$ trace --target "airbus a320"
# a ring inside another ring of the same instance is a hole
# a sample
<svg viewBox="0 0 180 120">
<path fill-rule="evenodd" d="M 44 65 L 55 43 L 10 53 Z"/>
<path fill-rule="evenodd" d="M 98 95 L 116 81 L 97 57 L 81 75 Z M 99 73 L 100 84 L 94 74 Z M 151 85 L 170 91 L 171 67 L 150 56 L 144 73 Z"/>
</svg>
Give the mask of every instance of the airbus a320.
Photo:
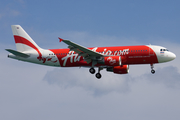
<svg viewBox="0 0 180 120">
<path fill-rule="evenodd" d="M 59 38 L 59 41 L 64 43 L 68 45 L 68 48 L 64 49 L 43 49 L 37 45 L 34 41 L 24 30 L 20 25 L 12 25 L 12 30 L 17 50 L 7 49 L 6 50 L 11 53 L 7 55 L 9 56 L 7 57 L 19 60 L 38 64 L 51 66 L 62 67 L 88 67 L 91 74 L 95 74 L 96 78 L 100 79 L 102 76 L 100 73 L 101 70 L 105 69 L 109 72 L 112 72 L 118 74 L 125 74 L 129 73 L 129 65 L 140 64 L 150 64 L 151 68 L 151 73 L 154 74 L 155 72 L 153 64 L 162 63 L 174 60 L 177 56 L 164 47 L 153 45 L 126 46 L 103 47 L 89 47 L 91 48 L 84 47 L 73 42 L 68 40 L 66 40 Z M 98 68 L 97 73 L 96 72 L 95 68 Z"/>
</svg>

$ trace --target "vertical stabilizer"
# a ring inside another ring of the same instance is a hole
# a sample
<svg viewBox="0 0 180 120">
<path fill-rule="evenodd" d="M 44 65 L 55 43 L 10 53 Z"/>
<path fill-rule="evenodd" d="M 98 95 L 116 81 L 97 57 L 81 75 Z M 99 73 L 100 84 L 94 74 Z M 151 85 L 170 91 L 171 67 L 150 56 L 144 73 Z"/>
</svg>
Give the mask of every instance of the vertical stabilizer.
<svg viewBox="0 0 180 120">
<path fill-rule="evenodd" d="M 14 37 L 14 38 L 16 45 L 17 51 L 21 51 L 20 52 L 32 50 L 32 49 L 39 50 L 40 48 L 33 40 L 24 30 L 20 25 L 12 25 L 11 28 L 12 26 L 12 30 Z"/>
</svg>

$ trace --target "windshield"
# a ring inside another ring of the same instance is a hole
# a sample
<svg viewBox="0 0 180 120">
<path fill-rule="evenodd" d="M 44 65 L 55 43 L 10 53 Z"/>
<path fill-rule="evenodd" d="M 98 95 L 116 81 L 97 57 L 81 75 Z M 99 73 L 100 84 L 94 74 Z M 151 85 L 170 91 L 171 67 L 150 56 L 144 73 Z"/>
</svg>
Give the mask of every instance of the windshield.
<svg viewBox="0 0 180 120">
<path fill-rule="evenodd" d="M 170 51 L 167 49 L 160 49 L 160 51 Z"/>
</svg>

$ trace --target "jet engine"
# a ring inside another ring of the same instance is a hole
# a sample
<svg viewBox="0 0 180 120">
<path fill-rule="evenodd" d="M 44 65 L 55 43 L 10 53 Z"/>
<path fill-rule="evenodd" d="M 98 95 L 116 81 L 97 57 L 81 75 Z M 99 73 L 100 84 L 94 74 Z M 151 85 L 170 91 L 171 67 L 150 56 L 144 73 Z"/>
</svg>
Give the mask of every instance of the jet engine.
<svg viewBox="0 0 180 120">
<path fill-rule="evenodd" d="M 129 65 L 124 65 L 120 66 L 108 67 L 107 70 L 109 72 L 113 72 L 117 74 L 125 74 L 129 73 Z"/>
</svg>

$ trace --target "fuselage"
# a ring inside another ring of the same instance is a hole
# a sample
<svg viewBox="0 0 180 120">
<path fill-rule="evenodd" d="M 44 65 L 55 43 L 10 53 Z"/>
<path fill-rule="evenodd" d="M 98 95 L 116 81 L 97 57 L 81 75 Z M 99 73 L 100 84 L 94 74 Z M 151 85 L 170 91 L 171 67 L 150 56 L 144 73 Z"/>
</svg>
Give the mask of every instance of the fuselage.
<svg viewBox="0 0 180 120">
<path fill-rule="evenodd" d="M 34 41 L 24 30 L 20 25 L 12 25 L 12 29 L 17 50 L 7 49 L 6 50 L 11 53 L 8 56 L 8 57 L 19 60 L 38 64 L 51 66 L 62 67 L 90 67 L 89 72 L 92 74 L 96 73 L 94 67 L 98 67 L 98 71 L 95 75 L 99 80 L 101 77 L 100 71 L 105 68 L 108 72 L 112 72 L 118 74 L 127 74 L 129 71 L 129 65 L 138 64 L 150 64 L 151 66 L 151 73 L 155 74 L 155 70 L 153 68 L 153 64 L 171 61 L 172 60 L 176 58 L 176 55 L 165 48 L 160 46 L 150 45 L 128 46 L 105 47 L 93 47 L 87 48 L 68 40 L 66 40 L 59 38 L 60 42 L 63 42 L 68 45 L 68 48 L 64 49 L 43 49 L 38 46 Z"/>
<path fill-rule="evenodd" d="M 129 65 L 138 64 L 152 64 L 166 62 L 173 60 L 176 56 L 175 54 L 169 51 L 165 48 L 160 46 L 150 45 L 142 45 L 140 46 L 127 46 L 107 47 L 92 47 L 88 49 L 90 49 L 101 54 L 111 56 L 120 56 L 124 59 L 122 59 L 123 64 Z M 37 50 L 25 51 L 24 53 L 28 54 L 31 56 L 28 58 L 24 58 L 16 56 L 12 55 L 14 54 L 9 54 L 9 57 L 20 60 L 40 64 L 52 66 L 63 67 L 72 67 L 83 66 L 87 66 L 91 67 L 93 63 L 87 64 L 87 62 L 83 60 L 85 59 L 74 51 L 70 51 L 70 49 L 50 49 L 46 50 L 44 49 L 40 49 L 38 53 Z M 97 64 L 94 66 L 102 66 L 102 64 Z"/>
</svg>

